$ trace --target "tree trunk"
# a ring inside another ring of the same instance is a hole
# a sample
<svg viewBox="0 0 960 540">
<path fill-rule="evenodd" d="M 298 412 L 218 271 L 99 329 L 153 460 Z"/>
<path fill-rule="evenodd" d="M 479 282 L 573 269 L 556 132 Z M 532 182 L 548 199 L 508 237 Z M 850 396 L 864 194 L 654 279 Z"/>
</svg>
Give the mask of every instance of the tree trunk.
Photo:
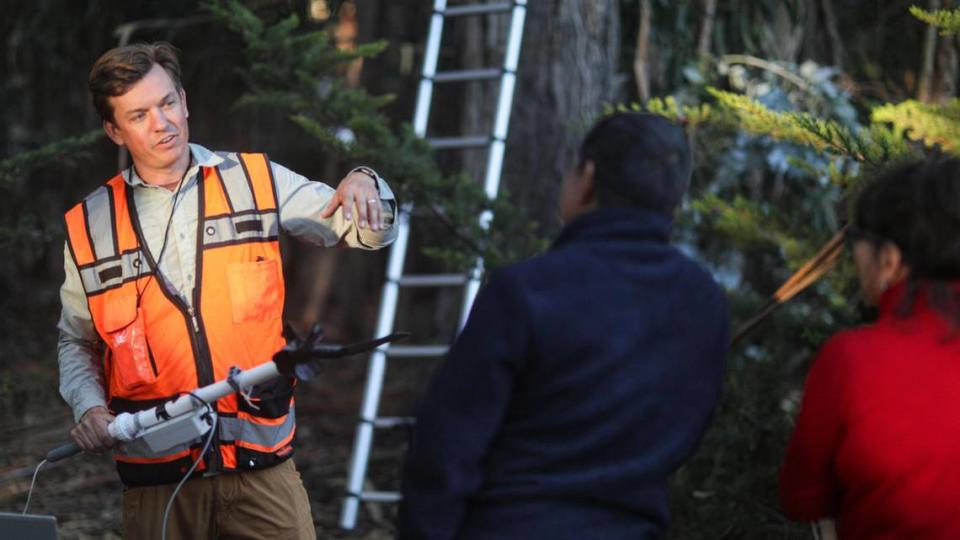
<svg viewBox="0 0 960 540">
<path fill-rule="evenodd" d="M 930 100 L 939 103 L 944 103 L 957 96 L 958 71 L 960 73 L 960 60 L 958 56 L 956 36 L 946 36 L 939 40 L 936 55 L 936 71 Z M 951 0 L 945 0 L 941 9 L 955 9 L 955 2 Z"/>
<path fill-rule="evenodd" d="M 941 103 L 957 96 L 958 73 L 960 73 L 960 58 L 958 58 L 957 43 L 956 37 L 950 37 L 943 40 L 938 52 L 938 63 L 940 72 L 937 101 Z"/>
<path fill-rule="evenodd" d="M 844 64 L 844 55 L 843 40 L 838 29 L 837 18 L 832 4 L 832 0 L 821 0 L 820 4 L 823 14 L 831 51 L 833 65 L 842 71 Z"/>
<path fill-rule="evenodd" d="M 639 99 L 642 103 L 646 103 L 650 97 L 650 75 L 649 58 L 652 6 L 651 0 L 639 0 L 638 33 L 636 41 L 633 68 Z"/>
<path fill-rule="evenodd" d="M 600 114 L 604 105 L 617 102 L 621 95 L 621 77 L 617 76 L 620 50 L 619 6 L 618 1 L 541 0 L 530 3 L 520 61 L 518 79 L 506 151 L 503 182 L 512 200 L 538 221 L 545 232 L 554 233 L 560 225 L 556 208 L 560 182 L 563 174 L 576 162 L 580 140 Z"/>
<path fill-rule="evenodd" d="M 710 54 L 710 44 L 712 35 L 712 31 L 716 15 L 716 0 L 704 0 L 704 15 L 701 27 L 698 41 L 697 52 L 698 59 L 703 60 Z"/>
<path fill-rule="evenodd" d="M 918 82 L 917 93 L 917 99 L 924 102 L 930 101 L 932 97 L 932 90 L 935 65 L 937 38 L 937 29 L 932 25 L 928 25 L 926 31 L 923 49 L 923 54 L 921 70 Z M 929 10 L 934 11 L 940 8 L 941 0 L 929 0 L 928 5 Z"/>
</svg>

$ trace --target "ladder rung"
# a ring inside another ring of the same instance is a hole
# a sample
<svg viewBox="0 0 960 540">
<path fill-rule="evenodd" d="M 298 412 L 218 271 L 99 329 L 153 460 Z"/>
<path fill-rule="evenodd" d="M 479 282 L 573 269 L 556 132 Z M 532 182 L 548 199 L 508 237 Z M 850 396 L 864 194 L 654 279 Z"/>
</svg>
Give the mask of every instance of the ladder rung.
<svg viewBox="0 0 960 540">
<path fill-rule="evenodd" d="M 360 494 L 359 499 L 365 502 L 388 503 L 395 503 L 401 501 L 402 497 L 399 492 L 379 491 L 365 491 Z"/>
<path fill-rule="evenodd" d="M 387 350 L 388 355 L 392 357 L 439 357 L 444 355 L 449 351 L 449 346 L 443 345 L 392 345 Z"/>
<path fill-rule="evenodd" d="M 443 137 L 434 137 L 426 139 L 434 149 L 462 148 L 466 148 L 485 147 L 491 142 L 491 137 L 487 135 L 477 135 L 473 136 Z"/>
<path fill-rule="evenodd" d="M 516 74 L 525 25 L 527 0 L 457 0 L 460 5 L 446 6 L 446 0 L 436 0 L 435 5 L 442 8 L 431 11 L 430 26 L 423 57 L 423 72 L 413 117 L 414 131 L 435 149 L 482 151 L 487 157 L 484 186 L 487 194 L 494 198 L 498 192 L 516 80 Z M 435 362 L 447 355 L 451 347 L 442 339 L 429 339 L 419 345 L 384 345 L 370 357 L 364 396 L 351 459 L 345 498 L 339 525 L 345 529 L 354 529 L 362 503 L 397 503 L 403 498 L 395 491 L 377 491 L 367 481 L 375 428 L 416 424 L 401 417 L 380 417 L 378 411 L 383 393 L 386 361 L 399 357 L 412 358 L 416 363 L 424 359 Z M 435 83 L 498 79 L 501 89 L 497 97 L 490 130 L 485 133 L 454 133 L 449 136 L 427 137 Z M 501 36 L 506 38 L 502 66 L 478 65 L 469 69 L 437 70 L 442 41 L 445 17 L 493 14 L 502 18 L 509 15 L 509 30 Z M 406 206 L 406 215 L 402 215 L 400 234 L 390 250 L 386 285 L 382 290 L 377 335 L 391 332 L 396 314 L 400 286 L 429 286 L 462 285 L 464 300 L 458 323 L 462 325 L 474 299 L 479 282 L 473 274 L 451 276 L 416 274 L 404 276 L 404 262 L 411 249 L 409 245 L 411 206 Z M 478 217 L 478 223 L 485 226 L 491 214 L 488 210 Z M 478 259 L 475 269 L 481 269 L 482 259 Z"/>
<path fill-rule="evenodd" d="M 466 284 L 468 280 L 468 276 L 464 274 L 424 274 L 422 275 L 412 275 L 401 277 L 397 282 L 398 285 L 404 287 L 430 287 L 453 286 L 458 286 Z"/>
<path fill-rule="evenodd" d="M 469 81 L 490 80 L 499 78 L 503 73 L 503 69 L 491 68 L 486 69 L 474 69 L 439 72 L 432 77 L 433 82 L 452 82 Z"/>
<path fill-rule="evenodd" d="M 509 12 L 514 6 L 514 2 L 500 2 L 498 3 L 464 5 L 448 7 L 440 13 L 447 17 L 494 13 L 502 13 Z"/>
<path fill-rule="evenodd" d="M 376 428 L 389 428 L 415 426 L 416 422 L 416 417 L 378 417 L 369 422 Z"/>
</svg>

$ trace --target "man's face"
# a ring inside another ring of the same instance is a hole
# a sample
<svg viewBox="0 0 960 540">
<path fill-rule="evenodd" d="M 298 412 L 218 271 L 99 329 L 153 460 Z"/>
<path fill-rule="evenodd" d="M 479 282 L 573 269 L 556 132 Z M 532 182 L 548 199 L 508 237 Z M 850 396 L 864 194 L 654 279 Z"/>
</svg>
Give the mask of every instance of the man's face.
<svg viewBox="0 0 960 540">
<path fill-rule="evenodd" d="M 187 119 L 189 115 L 184 91 L 177 88 L 170 76 L 160 65 L 155 64 L 149 72 L 122 95 L 109 98 L 114 114 L 114 122 L 104 122 L 104 128 L 110 138 L 117 144 L 126 146 L 139 173 L 170 170 L 189 154 L 188 139 L 189 131 Z"/>
</svg>

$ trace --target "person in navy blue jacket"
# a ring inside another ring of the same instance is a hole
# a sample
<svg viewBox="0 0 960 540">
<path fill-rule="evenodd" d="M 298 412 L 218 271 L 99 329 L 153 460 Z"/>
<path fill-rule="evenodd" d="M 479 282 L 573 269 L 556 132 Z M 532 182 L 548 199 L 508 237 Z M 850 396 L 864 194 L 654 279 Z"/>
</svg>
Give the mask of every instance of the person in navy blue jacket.
<svg viewBox="0 0 960 540">
<path fill-rule="evenodd" d="M 639 113 L 617 113 L 602 120 L 585 136 L 578 165 L 563 179 L 560 214 L 566 224 L 554 246 L 543 255 L 493 273 L 477 297 L 467 323 L 431 383 L 419 412 L 417 428 L 405 466 L 398 526 L 401 539 L 640 539 L 665 537 L 669 526 L 668 477 L 695 452 L 720 397 L 728 337 L 728 313 L 724 293 L 705 270 L 668 243 L 672 218 L 690 179 L 690 151 L 682 129 L 661 117 Z"/>
</svg>

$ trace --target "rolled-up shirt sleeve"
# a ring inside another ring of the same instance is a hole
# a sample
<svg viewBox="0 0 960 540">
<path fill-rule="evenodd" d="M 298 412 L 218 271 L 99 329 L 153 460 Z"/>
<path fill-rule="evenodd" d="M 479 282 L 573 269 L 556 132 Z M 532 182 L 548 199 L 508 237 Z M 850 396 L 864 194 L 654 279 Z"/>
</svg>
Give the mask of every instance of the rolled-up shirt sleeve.
<svg viewBox="0 0 960 540">
<path fill-rule="evenodd" d="M 73 410 L 74 418 L 78 422 L 85 412 L 95 406 L 106 406 L 105 382 L 101 357 L 102 346 L 93 325 L 86 299 L 75 263 L 65 244 L 64 253 L 65 280 L 60 290 L 62 309 L 59 323 L 58 358 L 60 378 L 59 389 L 62 397 Z"/>
<path fill-rule="evenodd" d="M 324 183 L 310 180 L 276 163 L 271 164 L 277 191 L 281 226 L 286 232 L 299 239 L 319 246 L 330 247 L 341 245 L 370 250 L 379 249 L 392 243 L 397 233 L 394 225 L 397 209 L 395 197 L 391 189 L 381 177 L 376 182 L 379 191 L 384 227 L 378 230 L 368 228 L 360 229 L 353 220 L 345 220 L 342 206 L 330 218 L 320 218 L 321 213 L 335 193 L 335 189 Z"/>
</svg>

